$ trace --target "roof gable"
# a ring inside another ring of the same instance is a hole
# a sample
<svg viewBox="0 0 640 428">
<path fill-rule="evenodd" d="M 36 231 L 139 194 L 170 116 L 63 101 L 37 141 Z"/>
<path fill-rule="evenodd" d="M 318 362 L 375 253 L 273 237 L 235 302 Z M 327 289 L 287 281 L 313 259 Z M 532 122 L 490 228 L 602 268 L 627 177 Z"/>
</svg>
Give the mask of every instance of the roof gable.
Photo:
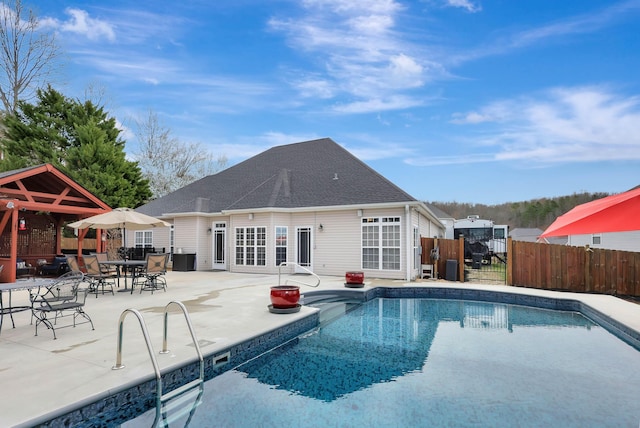
<svg viewBox="0 0 640 428">
<path fill-rule="evenodd" d="M 147 214 L 158 216 L 163 214 L 200 211 L 205 212 L 266 208 L 289 208 L 411 202 L 416 200 L 365 164 L 331 139 L 326 138 L 274 147 L 225 170 L 192 183 L 170 194 L 142 206 L 138 210 Z"/>
<path fill-rule="evenodd" d="M 35 211 L 45 211 L 58 213 L 92 215 L 111 210 L 109 206 L 90 192 L 49 163 L 0 173 L 0 198 L 13 200 L 22 208 Z"/>
</svg>

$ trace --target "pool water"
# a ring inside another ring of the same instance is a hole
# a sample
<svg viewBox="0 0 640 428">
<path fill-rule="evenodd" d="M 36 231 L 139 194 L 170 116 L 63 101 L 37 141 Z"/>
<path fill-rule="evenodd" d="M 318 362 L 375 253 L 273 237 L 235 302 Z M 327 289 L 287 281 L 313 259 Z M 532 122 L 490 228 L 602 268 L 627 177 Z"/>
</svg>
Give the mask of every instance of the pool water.
<svg viewBox="0 0 640 428">
<path fill-rule="evenodd" d="M 206 382 L 202 402 L 191 415 L 190 427 L 348 427 L 487 426 L 638 427 L 640 419 L 640 352 L 579 313 L 555 311 L 513 305 L 454 300 L 422 299 L 372 299 L 329 323 Z M 152 410 L 122 425 L 126 427 L 150 426 L 156 413 Z"/>
</svg>

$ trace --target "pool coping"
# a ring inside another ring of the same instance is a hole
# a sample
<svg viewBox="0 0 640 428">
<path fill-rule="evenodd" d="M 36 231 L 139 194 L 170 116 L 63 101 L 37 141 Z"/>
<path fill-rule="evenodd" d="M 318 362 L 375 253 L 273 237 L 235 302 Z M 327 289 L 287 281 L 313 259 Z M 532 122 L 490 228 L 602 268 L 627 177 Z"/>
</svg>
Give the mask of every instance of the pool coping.
<svg viewBox="0 0 640 428">
<path fill-rule="evenodd" d="M 476 301 L 527 306 L 545 309 L 579 312 L 640 351 L 640 331 L 587 302 L 589 295 L 511 287 L 491 289 L 466 285 L 405 284 L 401 285 L 379 285 L 360 288 L 340 288 L 303 292 L 302 299 L 323 296 L 345 297 L 365 301 L 377 298 L 425 298 Z M 52 427 L 65 426 L 88 426 L 124 422 L 109 419 L 112 413 L 119 415 L 122 408 L 128 408 L 132 416 L 155 407 L 156 397 L 155 375 L 151 375 L 128 382 L 39 416 L 16 426 L 27 427 L 36 425 Z M 205 369 L 205 379 L 207 380 L 235 367 L 273 348 L 289 341 L 317 327 L 320 323 L 320 311 L 316 310 L 280 326 L 239 339 L 222 348 L 204 355 Z M 172 390 L 196 377 L 199 369 L 198 360 L 194 358 L 174 367 L 167 367 L 162 375 L 164 390 Z M 223 364 L 216 363 L 224 355 L 226 359 Z"/>
</svg>

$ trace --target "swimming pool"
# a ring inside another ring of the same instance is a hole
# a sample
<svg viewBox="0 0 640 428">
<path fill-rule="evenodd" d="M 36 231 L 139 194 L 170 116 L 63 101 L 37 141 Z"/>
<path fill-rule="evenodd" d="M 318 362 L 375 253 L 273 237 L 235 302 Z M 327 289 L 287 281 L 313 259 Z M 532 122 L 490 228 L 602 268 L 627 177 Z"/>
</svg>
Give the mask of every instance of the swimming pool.
<svg viewBox="0 0 640 428">
<path fill-rule="evenodd" d="M 191 415 L 191 426 L 253 427 L 258 426 L 562 426 L 637 426 L 640 419 L 640 353 L 637 348 L 615 336 L 595 322 L 575 311 L 558 311 L 511 304 L 459 299 L 375 298 L 348 311 L 342 316 L 215 377 L 204 384 L 202 403 Z M 123 427 L 150 426 L 156 412 L 152 410 L 124 423 Z M 551 302 L 535 301 L 535 306 L 556 306 Z"/>
</svg>

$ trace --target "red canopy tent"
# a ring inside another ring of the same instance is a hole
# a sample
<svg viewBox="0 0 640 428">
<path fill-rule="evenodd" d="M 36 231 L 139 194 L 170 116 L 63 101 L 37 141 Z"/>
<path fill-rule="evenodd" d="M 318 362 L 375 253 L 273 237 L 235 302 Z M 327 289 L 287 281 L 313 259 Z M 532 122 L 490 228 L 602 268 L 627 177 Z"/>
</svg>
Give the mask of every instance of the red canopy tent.
<svg viewBox="0 0 640 428">
<path fill-rule="evenodd" d="M 631 231 L 640 231 L 640 187 L 632 190 L 579 205 L 555 220 L 543 233 L 539 238 L 584 234 Z"/>
</svg>

